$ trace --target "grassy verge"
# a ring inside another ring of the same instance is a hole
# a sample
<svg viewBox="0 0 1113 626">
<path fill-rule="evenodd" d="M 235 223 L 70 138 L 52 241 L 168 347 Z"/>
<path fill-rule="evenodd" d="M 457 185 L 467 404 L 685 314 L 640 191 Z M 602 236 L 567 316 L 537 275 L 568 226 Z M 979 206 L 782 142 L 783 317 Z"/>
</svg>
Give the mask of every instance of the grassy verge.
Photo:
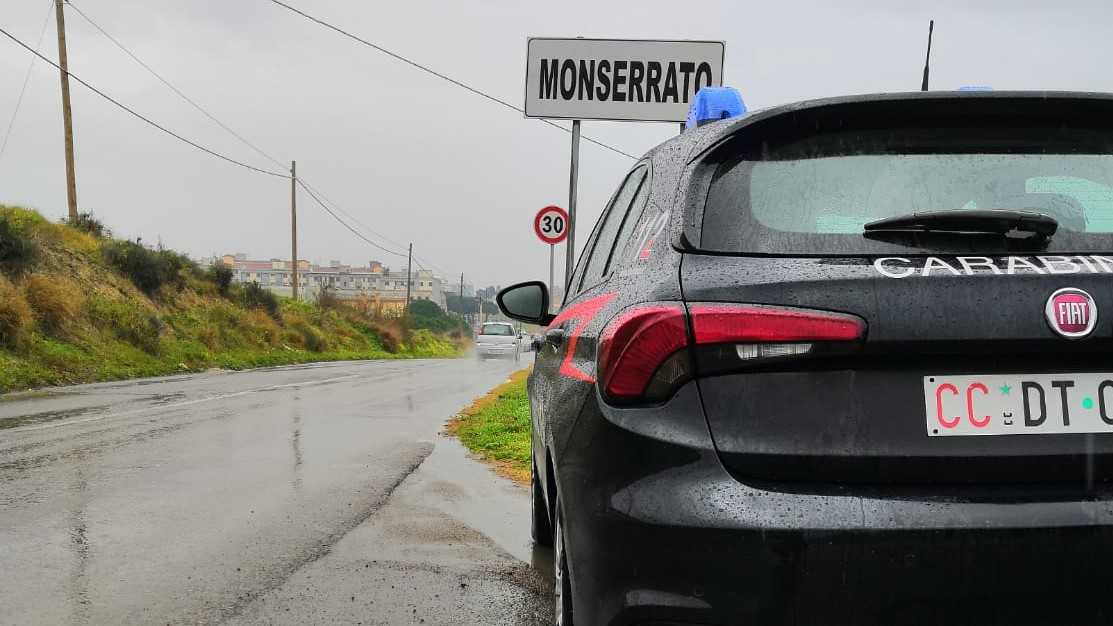
<svg viewBox="0 0 1113 626">
<path fill-rule="evenodd" d="M 498 472 L 524 485 L 528 485 L 530 478 L 530 407 L 526 389 L 527 369 L 512 374 L 509 380 L 478 399 L 448 424 L 446 430 L 450 434 L 457 436 L 467 448 L 495 466 Z"/>
<path fill-rule="evenodd" d="M 237 369 L 321 361 L 369 359 L 438 358 L 460 356 L 467 341 L 456 321 L 430 302 L 424 314 L 404 319 L 386 316 L 370 300 L 342 301 L 326 291 L 313 303 L 282 299 L 254 284 L 231 284 L 231 271 L 223 267 L 204 268 L 179 253 L 111 238 L 92 217 L 77 225 L 52 223 L 32 210 L 0 205 L 0 393 L 37 387 L 155 376 L 217 368 Z"/>
</svg>

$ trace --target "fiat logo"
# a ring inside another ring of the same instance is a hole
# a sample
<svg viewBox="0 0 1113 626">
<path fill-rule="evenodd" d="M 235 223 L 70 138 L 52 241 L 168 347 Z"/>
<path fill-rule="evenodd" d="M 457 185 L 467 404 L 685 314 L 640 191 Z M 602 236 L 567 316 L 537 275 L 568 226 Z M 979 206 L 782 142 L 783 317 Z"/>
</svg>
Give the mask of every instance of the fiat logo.
<svg viewBox="0 0 1113 626">
<path fill-rule="evenodd" d="M 1090 334 L 1096 326 L 1097 316 L 1097 310 L 1095 301 L 1088 293 L 1080 289 L 1072 288 L 1064 288 L 1056 291 L 1049 296 L 1045 309 L 1046 319 L 1052 329 L 1063 337 L 1072 338 L 1081 338 Z"/>
</svg>

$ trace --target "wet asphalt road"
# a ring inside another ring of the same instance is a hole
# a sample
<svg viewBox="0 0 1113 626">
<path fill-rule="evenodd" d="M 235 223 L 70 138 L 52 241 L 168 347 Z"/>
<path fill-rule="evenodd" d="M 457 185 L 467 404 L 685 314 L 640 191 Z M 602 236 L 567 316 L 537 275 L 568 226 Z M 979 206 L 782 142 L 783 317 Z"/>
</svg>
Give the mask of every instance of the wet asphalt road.
<svg viewBox="0 0 1113 626">
<path fill-rule="evenodd" d="M 73 387 L 0 398 L 0 623 L 184 623 L 541 624 L 551 617 L 545 553 L 532 554 L 528 537 L 528 494 L 467 457 L 458 441 L 438 435 L 445 419 L 506 378 L 514 363 L 466 360 L 337 363 Z"/>
</svg>

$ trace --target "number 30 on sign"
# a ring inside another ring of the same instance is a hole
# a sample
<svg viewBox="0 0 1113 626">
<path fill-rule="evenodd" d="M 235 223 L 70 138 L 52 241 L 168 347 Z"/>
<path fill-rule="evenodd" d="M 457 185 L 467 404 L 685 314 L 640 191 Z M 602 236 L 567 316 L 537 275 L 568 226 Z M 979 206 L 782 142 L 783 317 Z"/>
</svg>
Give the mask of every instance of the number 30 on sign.
<svg viewBox="0 0 1113 626">
<path fill-rule="evenodd" d="M 563 242 L 567 238 L 568 222 L 568 214 L 564 209 L 557 206 L 547 206 L 537 213 L 534 220 L 534 229 L 537 236 L 545 243 L 553 245 Z"/>
</svg>

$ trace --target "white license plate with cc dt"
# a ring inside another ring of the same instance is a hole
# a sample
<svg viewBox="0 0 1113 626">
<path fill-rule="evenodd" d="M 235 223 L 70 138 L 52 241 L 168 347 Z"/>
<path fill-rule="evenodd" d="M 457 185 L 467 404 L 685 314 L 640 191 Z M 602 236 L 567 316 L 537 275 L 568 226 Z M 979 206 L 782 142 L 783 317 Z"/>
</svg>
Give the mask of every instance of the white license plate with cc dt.
<svg viewBox="0 0 1113 626">
<path fill-rule="evenodd" d="M 927 376 L 923 378 L 927 433 L 931 436 L 955 436 L 1082 433 L 1113 433 L 1113 373 L 1073 373 L 1069 374 L 937 376 Z"/>
</svg>

